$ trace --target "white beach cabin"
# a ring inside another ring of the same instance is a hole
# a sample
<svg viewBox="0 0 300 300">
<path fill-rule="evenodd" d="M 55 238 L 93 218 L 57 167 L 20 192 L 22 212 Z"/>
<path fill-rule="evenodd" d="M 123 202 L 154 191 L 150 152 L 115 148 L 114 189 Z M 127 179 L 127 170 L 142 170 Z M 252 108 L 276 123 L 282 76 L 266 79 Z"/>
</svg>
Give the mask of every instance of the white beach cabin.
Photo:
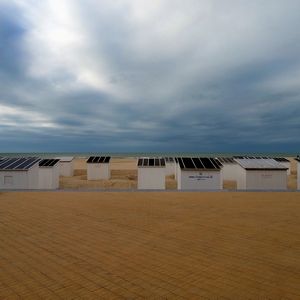
<svg viewBox="0 0 300 300">
<path fill-rule="evenodd" d="M 138 159 L 137 167 L 138 169 L 138 189 L 165 189 L 165 160 L 162 158 L 154 158 L 144 157 Z"/>
<path fill-rule="evenodd" d="M 165 170 L 165 174 L 166 176 L 170 175 L 174 175 L 175 179 L 176 179 L 177 176 L 176 171 L 176 162 L 174 157 L 165 157 L 164 160 L 165 158 L 165 163 L 166 165 Z"/>
<path fill-rule="evenodd" d="M 178 189 L 190 189 L 194 190 L 213 189 L 213 190 L 222 189 L 223 184 L 222 179 L 222 175 L 221 171 L 222 165 L 218 160 L 214 158 L 204 157 L 177 157 L 179 165 L 178 170 Z"/>
<path fill-rule="evenodd" d="M 24 158 L 5 158 L 0 161 L 0 188 L 5 190 L 10 189 L 39 189 L 39 168 L 38 164 L 41 159 L 36 157 L 26 157 Z"/>
<path fill-rule="evenodd" d="M 39 163 L 39 189 L 58 189 L 59 187 L 59 173 L 60 175 L 59 159 L 42 159 Z"/>
<path fill-rule="evenodd" d="M 297 162 L 297 189 L 300 190 L 300 158 L 299 156 L 296 158 L 295 159 Z"/>
<path fill-rule="evenodd" d="M 266 189 L 276 190 L 287 189 L 287 167 L 280 164 L 272 158 L 260 158 L 234 158 L 238 164 L 237 179 L 237 189 L 257 189 L 268 190 Z"/>
<path fill-rule="evenodd" d="M 221 163 L 223 165 L 222 172 L 222 176 L 223 180 L 236 181 L 237 179 L 237 162 L 232 158 L 234 157 L 217 157 L 217 158 Z"/>
<path fill-rule="evenodd" d="M 87 163 L 87 180 L 106 180 L 110 179 L 110 161 L 111 157 L 109 156 L 93 156 L 89 157 L 86 163 Z"/>
<path fill-rule="evenodd" d="M 71 177 L 75 176 L 74 175 L 74 157 L 56 157 L 56 159 L 59 159 L 60 172 L 60 176 Z"/>
</svg>

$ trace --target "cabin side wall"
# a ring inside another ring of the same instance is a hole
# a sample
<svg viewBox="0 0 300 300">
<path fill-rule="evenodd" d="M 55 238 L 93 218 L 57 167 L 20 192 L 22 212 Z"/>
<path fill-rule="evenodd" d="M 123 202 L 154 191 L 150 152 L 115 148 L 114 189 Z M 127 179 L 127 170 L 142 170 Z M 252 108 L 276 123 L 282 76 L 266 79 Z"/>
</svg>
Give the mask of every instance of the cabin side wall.
<svg viewBox="0 0 300 300">
<path fill-rule="evenodd" d="M 176 173 L 176 163 L 174 162 L 166 162 L 165 173 L 166 176 L 171 175 L 175 175 Z"/>
<path fill-rule="evenodd" d="M 59 162 L 60 170 L 60 174 L 61 176 L 70 177 L 74 176 L 74 162 L 73 160 L 70 162 Z"/>
<path fill-rule="evenodd" d="M 239 190 L 246 189 L 246 170 L 244 168 L 237 164 L 237 189 Z"/>
<path fill-rule="evenodd" d="M 300 190 L 300 162 L 297 162 L 297 189 Z"/>
<path fill-rule="evenodd" d="M 224 167 L 222 168 L 223 172 L 223 180 L 237 181 L 237 170 L 238 166 L 237 164 L 233 164 L 223 163 L 223 165 Z"/>
<path fill-rule="evenodd" d="M 138 167 L 138 189 L 165 189 L 165 168 L 161 168 L 149 167 L 150 168 L 144 167 Z"/>
<path fill-rule="evenodd" d="M 106 180 L 110 179 L 110 164 L 108 163 L 88 163 L 87 166 L 87 180 Z"/>
<path fill-rule="evenodd" d="M 247 170 L 247 176 L 246 189 L 261 189 L 265 190 L 269 189 L 276 190 L 286 189 L 287 187 L 287 171 L 285 170 Z"/>
</svg>

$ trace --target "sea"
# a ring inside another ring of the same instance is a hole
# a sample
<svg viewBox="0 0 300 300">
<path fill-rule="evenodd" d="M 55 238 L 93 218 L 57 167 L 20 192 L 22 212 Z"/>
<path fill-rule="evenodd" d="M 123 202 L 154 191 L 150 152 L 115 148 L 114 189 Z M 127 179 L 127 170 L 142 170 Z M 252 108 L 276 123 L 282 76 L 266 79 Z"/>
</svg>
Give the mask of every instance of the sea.
<svg viewBox="0 0 300 300">
<path fill-rule="evenodd" d="M 221 157 L 244 156 L 258 156 L 281 157 L 298 157 L 299 153 L 249 153 L 242 152 L 230 153 L 224 153 L 190 152 L 56 152 L 42 152 L 30 153 L 0 153 L 0 157 L 31 157 L 52 158 L 65 156 L 69 156 L 79 158 L 87 158 L 91 156 L 110 156 L 113 158 L 128 158 L 151 157 Z"/>
</svg>

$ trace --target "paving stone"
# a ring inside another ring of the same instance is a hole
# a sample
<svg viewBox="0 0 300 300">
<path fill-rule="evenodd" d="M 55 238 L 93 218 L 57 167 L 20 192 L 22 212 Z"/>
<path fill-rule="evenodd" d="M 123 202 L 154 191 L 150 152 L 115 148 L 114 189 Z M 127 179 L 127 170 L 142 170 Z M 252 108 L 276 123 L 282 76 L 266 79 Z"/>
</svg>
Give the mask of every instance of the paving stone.
<svg viewBox="0 0 300 300">
<path fill-rule="evenodd" d="M 293 300 L 300 299 L 300 254 L 300 193 L 218 193 L 196 192 L 172 193 L 146 192 L 73 192 L 0 192 L 0 299 L 173 299 L 216 299 L 220 300 L 245 299 L 288 299 Z"/>
</svg>

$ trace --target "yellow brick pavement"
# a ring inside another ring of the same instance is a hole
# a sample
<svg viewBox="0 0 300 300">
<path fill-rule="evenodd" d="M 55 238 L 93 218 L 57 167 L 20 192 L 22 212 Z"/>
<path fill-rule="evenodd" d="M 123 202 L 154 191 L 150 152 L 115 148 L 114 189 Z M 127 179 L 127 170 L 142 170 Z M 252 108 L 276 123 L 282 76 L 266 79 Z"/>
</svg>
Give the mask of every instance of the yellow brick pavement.
<svg viewBox="0 0 300 300">
<path fill-rule="evenodd" d="M 0 194 L 0 299 L 184 299 L 300 299 L 300 193 L 203 193 L 188 193 L 98 192 L 6 192 Z"/>
</svg>

